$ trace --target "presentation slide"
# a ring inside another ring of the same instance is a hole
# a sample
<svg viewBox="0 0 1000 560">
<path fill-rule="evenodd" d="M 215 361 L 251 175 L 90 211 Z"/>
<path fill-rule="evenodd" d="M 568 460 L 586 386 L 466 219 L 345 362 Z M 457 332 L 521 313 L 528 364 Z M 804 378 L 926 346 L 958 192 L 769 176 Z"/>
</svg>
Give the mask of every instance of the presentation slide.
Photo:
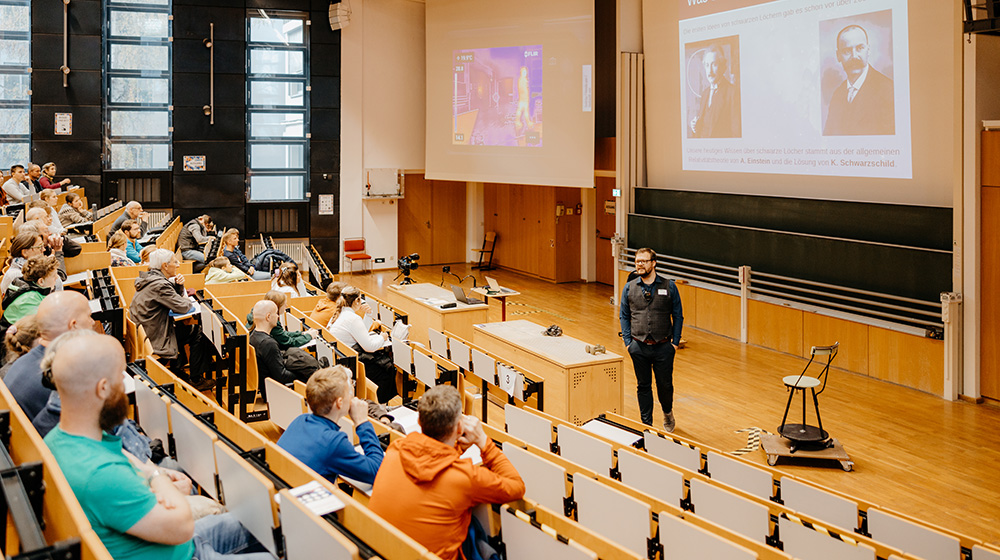
<svg viewBox="0 0 1000 560">
<path fill-rule="evenodd" d="M 462 50 L 454 52 L 453 144 L 483 146 L 542 146 L 543 45 L 533 45 Z"/>
<path fill-rule="evenodd" d="M 682 170 L 908 179 L 913 177 L 912 154 L 907 0 L 684 0 L 680 2 L 678 27 Z"/>
<path fill-rule="evenodd" d="M 428 179 L 535 185 L 593 187 L 594 113 L 593 109 L 594 45 L 594 0 L 512 0 L 505 2 L 484 2 L 480 0 L 427 0 L 426 19 L 427 93 L 425 174 Z"/>
</svg>

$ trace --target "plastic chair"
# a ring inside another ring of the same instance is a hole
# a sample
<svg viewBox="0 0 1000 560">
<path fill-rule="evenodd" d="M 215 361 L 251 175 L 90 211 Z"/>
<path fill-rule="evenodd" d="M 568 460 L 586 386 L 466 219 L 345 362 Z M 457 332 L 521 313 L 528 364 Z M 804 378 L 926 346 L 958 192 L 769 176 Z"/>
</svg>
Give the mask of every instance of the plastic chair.
<svg viewBox="0 0 1000 560">
<path fill-rule="evenodd" d="M 805 445 L 812 445 L 824 448 L 829 447 L 831 442 L 828 432 L 823 429 L 818 404 L 818 395 L 822 393 L 826 386 L 828 378 L 830 366 L 839 349 L 839 341 L 831 346 L 812 346 L 811 351 L 811 357 L 800 375 L 785 376 L 782 381 L 789 392 L 789 396 L 781 424 L 778 428 L 778 432 L 784 437 L 795 442 L 794 446 Z M 797 424 L 790 424 L 786 423 L 791 403 L 797 391 L 802 391 L 802 422 Z M 806 410 L 806 389 L 811 392 L 818 426 L 807 425 Z M 805 375 L 818 356 L 826 356 L 827 360 L 818 376 L 814 377 Z M 815 389 L 822 385 L 818 393 Z"/>
<path fill-rule="evenodd" d="M 493 269 L 492 263 L 497 236 L 496 232 L 491 231 L 485 233 L 482 249 L 471 249 L 479 254 L 478 264 L 472 267 L 474 269 L 489 270 Z M 484 267 L 483 262 L 486 254 L 489 255 L 487 263 Z"/>
<path fill-rule="evenodd" d="M 351 272 L 353 275 L 354 269 L 354 263 L 357 261 L 362 261 L 362 271 L 365 271 L 365 264 L 367 263 L 370 272 L 371 268 L 372 257 L 365 252 L 366 244 L 364 238 L 344 239 L 344 253 L 345 260 L 349 260 L 351 265 Z"/>
</svg>

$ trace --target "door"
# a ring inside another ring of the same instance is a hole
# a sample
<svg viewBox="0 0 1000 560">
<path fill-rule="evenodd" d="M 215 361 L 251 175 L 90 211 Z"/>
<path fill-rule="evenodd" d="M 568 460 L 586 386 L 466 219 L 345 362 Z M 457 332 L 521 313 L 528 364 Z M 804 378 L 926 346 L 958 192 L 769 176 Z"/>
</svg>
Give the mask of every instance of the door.
<svg viewBox="0 0 1000 560">
<path fill-rule="evenodd" d="M 400 256 L 415 253 L 430 259 L 432 249 L 431 211 L 432 205 L 432 182 L 426 180 L 422 174 L 409 174 L 405 176 L 404 198 L 399 199 L 397 223 L 398 238 L 397 243 L 398 251 Z"/>
<path fill-rule="evenodd" d="M 596 244 L 595 242 L 596 281 L 608 285 L 614 285 L 615 264 L 612 254 L 611 238 L 615 235 L 616 225 L 617 200 L 613 195 L 613 191 L 616 181 L 614 177 L 597 177 L 595 181 L 596 193 L 596 201 L 595 208 L 596 214 L 595 225 Z"/>
</svg>

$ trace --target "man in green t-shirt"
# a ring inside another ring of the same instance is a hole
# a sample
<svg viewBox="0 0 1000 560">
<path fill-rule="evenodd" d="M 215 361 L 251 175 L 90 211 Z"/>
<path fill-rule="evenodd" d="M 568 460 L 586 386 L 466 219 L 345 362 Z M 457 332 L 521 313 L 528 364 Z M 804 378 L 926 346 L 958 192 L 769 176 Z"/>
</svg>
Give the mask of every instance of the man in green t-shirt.
<svg viewBox="0 0 1000 560">
<path fill-rule="evenodd" d="M 126 365 L 122 345 L 111 336 L 95 334 L 64 340 L 52 362 L 52 377 L 62 401 L 61 421 L 44 439 L 54 455 L 97 535 L 115 559 L 159 560 L 220 559 L 247 549 L 261 550 L 260 546 L 231 514 L 209 516 L 195 522 L 185 497 L 190 492 L 191 482 L 184 474 L 166 469 L 141 470 L 123 455 L 120 438 L 106 433 L 125 419 L 129 407 L 121 374 Z M 273 556 L 265 551 L 241 555 L 244 560 L 273 560 Z"/>
</svg>

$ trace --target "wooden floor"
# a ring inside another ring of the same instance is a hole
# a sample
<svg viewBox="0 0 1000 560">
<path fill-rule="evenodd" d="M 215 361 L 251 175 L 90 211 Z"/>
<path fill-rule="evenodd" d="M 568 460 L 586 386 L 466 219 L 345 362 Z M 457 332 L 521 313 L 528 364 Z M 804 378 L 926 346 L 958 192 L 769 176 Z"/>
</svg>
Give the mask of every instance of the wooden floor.
<svg viewBox="0 0 1000 560">
<path fill-rule="evenodd" d="M 836 463 L 777 465 L 784 471 L 991 543 L 1000 543 L 1000 407 L 946 401 L 925 393 L 848 372 L 834 370 L 820 404 L 824 427 L 843 444 L 856 465 L 854 472 L 843 472 Z M 735 431 L 756 426 L 775 433 L 787 399 L 780 377 L 801 372 L 805 360 L 690 328 L 683 332 L 688 345 L 677 354 L 674 378 L 677 433 L 722 450 L 737 450 L 746 444 L 746 435 Z M 610 304 L 613 288 L 598 284 L 554 284 L 499 269 L 488 273 L 503 285 L 524 293 L 508 302 L 508 319 L 528 319 L 545 326 L 558 323 L 567 335 L 623 353 L 616 308 Z M 344 276 L 344 280 L 376 295 L 384 294 L 397 271 Z M 634 375 L 626 374 L 626 416 L 638 419 Z M 416 282 L 442 282 L 440 266 L 424 266 L 412 273 Z M 489 312 L 490 321 L 500 321 L 500 305 L 494 301 Z M 766 465 L 763 451 L 746 455 L 751 460 Z M 465 265 L 451 265 L 460 277 L 473 272 Z M 478 283 L 483 284 L 482 274 L 477 273 Z M 657 411 L 656 423 L 663 422 Z M 471 288 L 471 279 L 462 284 Z"/>
</svg>

